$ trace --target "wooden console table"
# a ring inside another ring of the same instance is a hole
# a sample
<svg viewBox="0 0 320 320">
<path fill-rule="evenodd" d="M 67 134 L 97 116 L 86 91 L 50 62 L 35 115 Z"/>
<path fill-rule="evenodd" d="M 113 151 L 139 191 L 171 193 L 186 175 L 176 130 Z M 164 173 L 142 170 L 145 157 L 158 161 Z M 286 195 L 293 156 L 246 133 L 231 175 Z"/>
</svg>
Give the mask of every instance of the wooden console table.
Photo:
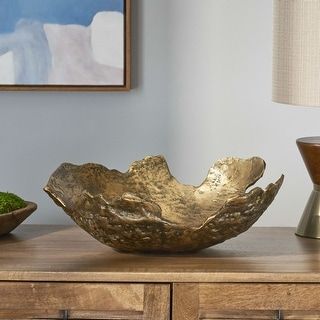
<svg viewBox="0 0 320 320">
<path fill-rule="evenodd" d="M 236 238 L 196 254 L 178 255 L 135 255 L 118 253 L 96 241 L 78 227 L 58 226 L 33 226 L 23 225 L 10 235 L 0 238 L 0 319 L 142 319 L 146 320 L 249 319 L 320 319 L 320 241 L 296 237 L 292 228 L 254 228 Z"/>
</svg>

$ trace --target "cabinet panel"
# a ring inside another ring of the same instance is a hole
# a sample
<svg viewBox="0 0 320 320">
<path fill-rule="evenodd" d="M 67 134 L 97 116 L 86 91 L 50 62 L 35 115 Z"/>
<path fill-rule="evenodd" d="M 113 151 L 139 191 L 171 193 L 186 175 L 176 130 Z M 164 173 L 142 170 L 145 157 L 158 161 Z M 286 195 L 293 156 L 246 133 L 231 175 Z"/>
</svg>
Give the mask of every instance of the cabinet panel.
<svg viewBox="0 0 320 320">
<path fill-rule="evenodd" d="M 173 290 L 173 320 L 224 319 L 303 319 L 313 320 L 319 319 L 320 311 L 320 285 L 309 284 L 226 284 L 175 284 Z"/>
<path fill-rule="evenodd" d="M 158 320 L 168 320 L 170 312 L 170 286 L 165 284 L 108 284 L 72 283 L 0 283 L 0 319 L 61 319 L 65 318 L 72 319 L 122 319 L 129 320 L 133 319 L 152 320 L 154 314 L 160 314 Z"/>
<path fill-rule="evenodd" d="M 315 311 L 311 312 L 307 311 L 283 311 L 279 312 L 278 310 L 274 311 L 270 310 L 266 311 L 254 310 L 252 311 L 232 311 L 202 312 L 198 319 L 205 320 L 275 320 L 279 319 L 284 320 L 320 320 L 320 312 Z"/>
<path fill-rule="evenodd" d="M 316 298 L 320 296 L 320 285 L 308 284 L 217 284 L 213 285 L 207 284 L 199 284 L 199 291 L 200 308 L 206 310 L 213 307 L 218 310 L 285 310 L 320 310 L 320 299 Z"/>
</svg>

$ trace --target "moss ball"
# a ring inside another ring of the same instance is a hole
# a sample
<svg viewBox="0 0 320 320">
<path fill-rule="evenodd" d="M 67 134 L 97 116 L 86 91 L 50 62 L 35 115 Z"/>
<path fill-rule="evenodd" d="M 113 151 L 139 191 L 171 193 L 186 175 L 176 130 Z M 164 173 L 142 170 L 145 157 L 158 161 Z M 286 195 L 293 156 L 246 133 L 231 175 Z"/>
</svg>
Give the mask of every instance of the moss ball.
<svg viewBox="0 0 320 320">
<path fill-rule="evenodd" d="M 0 215 L 3 214 L 7 213 L 23 208 L 27 206 L 27 203 L 22 199 L 16 195 L 12 193 L 2 192 L 0 192 Z"/>
</svg>

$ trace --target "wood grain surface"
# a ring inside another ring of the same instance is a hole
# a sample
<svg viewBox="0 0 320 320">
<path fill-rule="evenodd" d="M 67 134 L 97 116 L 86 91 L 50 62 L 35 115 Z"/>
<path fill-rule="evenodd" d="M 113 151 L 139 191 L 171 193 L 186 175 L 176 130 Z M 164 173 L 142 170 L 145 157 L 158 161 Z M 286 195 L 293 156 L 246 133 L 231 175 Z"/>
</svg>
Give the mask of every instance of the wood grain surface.
<svg viewBox="0 0 320 320">
<path fill-rule="evenodd" d="M 155 319 L 160 320 L 169 320 L 171 307 L 170 304 L 170 285 L 148 284 L 150 285 L 145 285 L 144 298 L 144 307 L 143 320 Z"/>
<path fill-rule="evenodd" d="M 158 320 L 169 320 L 170 314 L 170 286 L 163 284 L 112 284 L 68 283 L 18 282 L 0 282 L 0 291 L 1 295 L 0 304 L 0 319 L 62 319 L 64 311 L 68 313 L 68 319 L 128 319 L 132 320 L 136 319 L 145 320 L 157 319 Z"/>
<path fill-rule="evenodd" d="M 197 253 L 184 255 L 136 255 L 119 253 L 98 242 L 78 227 L 62 226 L 21 225 L 12 234 L 0 238 L 0 281 L 33 281 L 104 282 L 240 282 L 316 282 L 320 283 L 320 241 L 294 236 L 294 228 L 254 228 L 239 236 L 224 243 Z"/>
<path fill-rule="evenodd" d="M 217 310 L 320 310 L 320 284 L 246 284 L 232 284 L 199 284 L 199 305 L 201 310 L 208 310 L 212 309 Z"/>
<path fill-rule="evenodd" d="M 188 284 L 174 284 L 173 289 L 172 318 L 175 319 L 199 319 L 200 313 L 199 288 L 199 284 L 186 283 Z"/>
<path fill-rule="evenodd" d="M 186 284 L 178 283 L 173 285 L 173 320 L 189 320 L 230 319 L 301 319 L 310 319 L 315 320 L 320 318 L 320 284 L 289 284 L 279 283 L 275 284 L 257 283 L 251 284 L 229 283 L 225 284 L 219 283 L 215 284 L 201 283 L 200 284 L 192 283 Z"/>
</svg>

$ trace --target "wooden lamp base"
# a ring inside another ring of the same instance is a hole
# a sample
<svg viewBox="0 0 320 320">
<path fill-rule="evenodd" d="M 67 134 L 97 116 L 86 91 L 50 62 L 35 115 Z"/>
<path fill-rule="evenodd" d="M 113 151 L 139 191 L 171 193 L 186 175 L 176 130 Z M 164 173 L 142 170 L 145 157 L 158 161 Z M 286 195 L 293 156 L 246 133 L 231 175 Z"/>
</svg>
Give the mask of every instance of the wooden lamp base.
<svg viewBox="0 0 320 320">
<path fill-rule="evenodd" d="M 297 140 L 297 145 L 301 154 L 310 176 L 314 186 L 313 190 L 310 196 L 296 231 L 297 235 L 310 238 L 320 239 L 320 137 L 305 137 Z"/>
</svg>

